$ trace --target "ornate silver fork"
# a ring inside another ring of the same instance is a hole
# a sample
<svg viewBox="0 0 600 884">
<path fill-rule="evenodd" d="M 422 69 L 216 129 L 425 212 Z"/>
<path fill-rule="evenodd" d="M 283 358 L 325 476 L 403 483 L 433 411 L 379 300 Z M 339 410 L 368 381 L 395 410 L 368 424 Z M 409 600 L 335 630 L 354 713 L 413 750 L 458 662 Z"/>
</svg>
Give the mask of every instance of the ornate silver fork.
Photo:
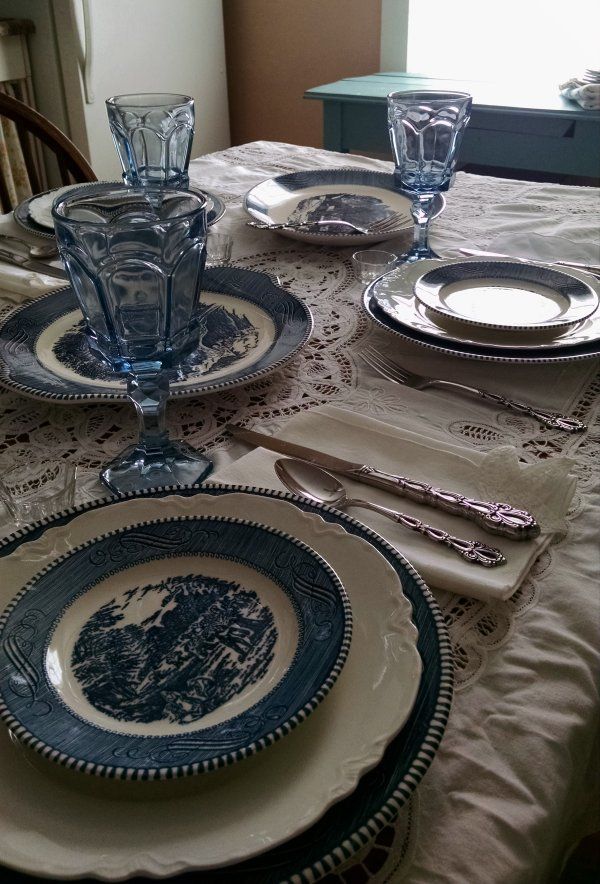
<svg viewBox="0 0 600 884">
<path fill-rule="evenodd" d="M 360 358 L 375 371 L 388 380 L 419 390 L 435 387 L 459 390 L 496 403 L 506 408 L 534 418 L 550 428 L 564 431 L 570 433 L 577 433 L 587 430 L 587 426 L 576 418 L 558 413 L 535 408 L 527 404 L 512 400 L 499 394 L 468 386 L 461 383 L 421 376 L 409 371 L 369 346 L 359 354 Z"/>
<path fill-rule="evenodd" d="M 408 220 L 398 212 L 365 227 L 362 227 L 351 222 L 339 219 L 324 219 L 316 221 L 303 223 L 270 223 L 255 221 L 246 221 L 247 226 L 260 229 L 279 230 L 293 230 L 310 233 L 317 233 L 320 227 L 341 227 L 340 235 L 354 232 L 363 235 L 375 235 L 384 234 L 399 229 L 400 222 Z"/>
</svg>

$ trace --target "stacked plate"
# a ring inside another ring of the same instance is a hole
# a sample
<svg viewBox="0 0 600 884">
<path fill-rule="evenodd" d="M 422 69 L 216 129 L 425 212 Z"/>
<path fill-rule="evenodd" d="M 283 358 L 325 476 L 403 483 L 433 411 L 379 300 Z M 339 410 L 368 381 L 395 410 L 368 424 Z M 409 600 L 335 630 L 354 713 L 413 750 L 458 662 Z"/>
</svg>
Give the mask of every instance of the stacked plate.
<svg viewBox="0 0 600 884">
<path fill-rule="evenodd" d="M 307 343 L 312 330 L 312 315 L 301 300 L 281 287 L 269 275 L 234 267 L 206 268 L 203 278 L 202 304 L 206 312 L 207 331 L 199 348 L 190 355 L 180 368 L 180 376 L 171 384 L 171 397 L 190 397 L 247 383 L 281 367 Z M 0 384 L 36 399 L 50 399 L 58 402 L 117 401 L 126 399 L 126 383 L 123 377 L 108 370 L 91 354 L 84 329 L 83 317 L 72 289 L 67 287 L 31 301 L 9 314 L 0 325 Z"/>
<path fill-rule="evenodd" d="M 363 305 L 367 313 L 378 325 L 403 338 L 425 347 L 465 358 L 518 363 L 567 362 L 600 356 L 600 282 L 587 272 L 510 258 L 502 259 L 454 258 L 425 260 L 402 266 L 374 281 L 365 291 Z"/>
<path fill-rule="evenodd" d="M 83 185 L 77 184 L 49 190 L 31 197 L 22 202 L 13 210 L 13 215 L 17 224 L 30 233 L 47 238 L 54 238 L 54 226 L 51 214 L 52 203 L 61 193 Z M 216 195 L 202 188 L 202 192 L 207 198 L 207 223 L 211 225 L 218 222 L 225 212 L 225 205 Z"/>
<path fill-rule="evenodd" d="M 171 497 L 167 492 L 96 503 L 63 514 L 3 542 L 0 569 L 5 604 L 0 637 L 0 688 L 3 717 L 17 743 L 0 733 L 0 854 L 4 863 L 27 872 L 61 878 L 90 875 L 113 880 L 141 874 L 162 877 L 194 869 L 200 882 L 220 869 L 221 880 L 253 882 L 313 881 L 367 843 L 397 812 L 427 769 L 441 739 L 450 704 L 451 661 L 440 613 L 421 580 L 401 556 L 376 535 L 343 514 L 274 492 L 217 485 Z M 195 786 L 188 794 L 174 796 L 175 777 Z M 112 793 L 94 792 L 93 784 L 109 781 Z M 57 783 L 47 771 L 64 770 L 66 778 Z"/>
<path fill-rule="evenodd" d="M 600 83 L 600 69 L 593 69 L 587 68 L 579 79 L 586 83 L 593 84 Z"/>
<path fill-rule="evenodd" d="M 396 218 L 394 225 L 383 234 L 361 234 L 342 232 L 333 225 L 321 228 L 322 232 L 288 229 L 277 229 L 282 236 L 318 245 L 335 246 L 367 245 L 403 236 L 412 237 L 413 224 L 410 212 L 411 199 L 395 187 L 393 174 L 357 168 L 325 168 L 284 174 L 264 181 L 245 194 L 244 207 L 253 219 L 267 225 L 288 223 L 292 225 L 319 223 L 323 224 L 328 220 L 349 222 L 364 228 L 392 217 Z M 443 194 L 437 194 L 435 203 L 434 218 L 442 212 L 445 205 Z"/>
</svg>

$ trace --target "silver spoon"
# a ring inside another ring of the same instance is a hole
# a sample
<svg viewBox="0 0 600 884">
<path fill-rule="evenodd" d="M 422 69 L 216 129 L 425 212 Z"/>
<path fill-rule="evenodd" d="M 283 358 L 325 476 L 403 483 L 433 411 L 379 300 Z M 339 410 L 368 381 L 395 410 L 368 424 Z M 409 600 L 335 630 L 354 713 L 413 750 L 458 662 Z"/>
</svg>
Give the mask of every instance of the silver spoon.
<svg viewBox="0 0 600 884">
<path fill-rule="evenodd" d="M 44 245 L 33 245 L 26 241 L 11 235 L 0 233 L 0 240 L 4 240 L 8 242 L 12 242 L 25 249 L 28 257 L 42 259 L 56 257 L 58 254 L 58 247 L 55 241 Z"/>
<path fill-rule="evenodd" d="M 275 470 L 280 481 L 293 493 L 303 496 L 314 502 L 321 503 L 342 509 L 350 507 L 362 507 L 376 512 L 409 529 L 419 533 L 434 542 L 444 544 L 468 561 L 487 567 L 493 567 L 505 564 L 506 560 L 501 551 L 476 540 L 469 540 L 456 537 L 443 530 L 426 524 L 417 518 L 365 500 L 348 498 L 344 485 L 331 474 L 310 463 L 295 459 L 278 459 L 275 464 Z"/>
</svg>

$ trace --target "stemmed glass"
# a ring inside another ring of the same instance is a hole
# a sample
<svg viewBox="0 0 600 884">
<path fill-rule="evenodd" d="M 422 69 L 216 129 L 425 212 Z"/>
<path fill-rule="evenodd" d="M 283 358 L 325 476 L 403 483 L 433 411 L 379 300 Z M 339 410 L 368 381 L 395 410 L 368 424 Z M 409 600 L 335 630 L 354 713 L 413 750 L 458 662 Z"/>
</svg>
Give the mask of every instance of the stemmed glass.
<svg viewBox="0 0 600 884">
<path fill-rule="evenodd" d="M 139 422 L 139 441 L 121 454 L 100 473 L 101 478 L 112 491 L 123 492 L 166 485 L 200 482 L 211 470 L 211 461 L 184 443 L 171 440 L 166 429 L 165 414 L 170 382 L 184 357 L 198 347 L 206 330 L 199 302 L 205 259 L 206 225 L 206 200 L 201 194 L 156 186 L 136 187 L 96 183 L 67 192 L 55 202 L 52 212 L 60 251 L 86 322 L 87 339 L 94 355 L 127 379 L 127 394 L 136 409 Z"/>
<path fill-rule="evenodd" d="M 428 244 L 428 230 L 436 195 L 450 187 L 461 141 L 470 117 L 472 98 L 467 93 L 453 92 L 411 91 L 407 92 L 395 92 L 388 95 L 388 124 L 392 149 L 396 168 L 394 175 L 398 189 L 405 191 L 412 201 L 411 212 L 414 223 L 414 236 L 412 248 L 400 260 L 410 262 L 425 258 L 437 257 Z"/>
</svg>

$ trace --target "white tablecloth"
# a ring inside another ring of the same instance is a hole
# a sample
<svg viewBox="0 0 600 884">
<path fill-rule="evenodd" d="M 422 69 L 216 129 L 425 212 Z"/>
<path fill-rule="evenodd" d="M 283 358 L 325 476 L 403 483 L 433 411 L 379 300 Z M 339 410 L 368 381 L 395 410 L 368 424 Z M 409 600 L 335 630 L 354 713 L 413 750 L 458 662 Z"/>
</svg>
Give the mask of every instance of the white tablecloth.
<svg viewBox="0 0 600 884">
<path fill-rule="evenodd" d="M 435 355 L 373 329 L 359 307 L 362 287 L 352 278 L 351 250 L 321 249 L 245 227 L 240 198 L 251 186 L 277 173 L 325 165 L 390 169 L 380 161 L 261 141 L 195 160 L 190 167 L 191 180 L 216 192 L 227 202 L 227 212 L 217 228 L 234 236 L 233 263 L 277 274 L 282 284 L 306 299 L 315 316 L 315 336 L 305 351 L 282 372 L 254 386 L 169 406 L 169 425 L 174 435 L 210 449 L 218 470 L 249 450 L 229 438 L 222 428 L 226 422 L 243 420 L 274 431 L 296 412 L 330 402 L 457 444 L 488 450 L 500 444 L 513 444 L 528 463 L 563 453 L 573 458 L 579 482 L 566 536 L 542 555 L 518 593 L 507 602 L 485 603 L 436 590 L 455 649 L 457 691 L 444 741 L 410 808 L 410 837 L 377 875 L 378 881 L 528 884 L 555 880 L 569 847 L 582 835 L 599 828 L 597 779 L 591 773 L 598 730 L 598 626 L 600 622 L 600 563 L 598 481 L 600 469 L 600 381 L 597 360 L 557 367 L 496 365 Z M 524 229 L 583 241 L 597 237 L 598 192 L 591 189 L 510 181 L 460 174 L 431 236 L 438 249 L 463 243 L 484 248 L 495 235 Z M 27 459 L 75 459 L 80 466 L 79 500 L 104 495 L 97 479 L 98 468 L 135 436 L 134 410 L 127 406 L 61 406 L 37 402 L 2 392 L 2 467 Z M 540 406 L 574 412 L 591 426 L 584 436 L 568 436 L 546 430 L 532 420 L 471 399 L 395 386 L 375 377 L 355 356 L 367 342 L 400 357 L 408 368 L 524 397 Z"/>
</svg>

